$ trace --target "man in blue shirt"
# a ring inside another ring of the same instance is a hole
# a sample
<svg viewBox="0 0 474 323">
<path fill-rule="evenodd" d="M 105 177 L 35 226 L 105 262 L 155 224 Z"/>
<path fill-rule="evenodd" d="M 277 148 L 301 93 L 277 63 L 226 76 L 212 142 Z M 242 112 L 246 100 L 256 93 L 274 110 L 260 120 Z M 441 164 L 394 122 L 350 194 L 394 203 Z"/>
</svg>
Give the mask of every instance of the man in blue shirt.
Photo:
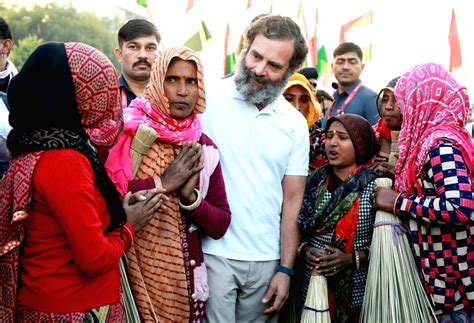
<svg viewBox="0 0 474 323">
<path fill-rule="evenodd" d="M 154 24 L 144 19 L 132 19 L 122 26 L 118 33 L 118 46 L 115 50 L 115 55 L 122 67 L 122 73 L 119 78 L 120 88 L 120 94 L 122 107 L 127 107 L 134 98 L 141 95 L 149 81 L 150 77 L 151 67 L 158 54 L 158 48 L 161 38 Z"/>
<path fill-rule="evenodd" d="M 332 65 L 333 72 L 338 82 L 338 88 L 333 95 L 335 101 L 333 105 L 329 108 L 324 117 L 322 123 L 323 129 L 327 121 L 330 117 L 346 113 L 356 114 L 368 120 L 372 125 L 376 124 L 380 117 L 376 105 L 376 98 L 377 94 L 372 90 L 362 84 L 360 76 L 366 65 L 362 62 L 363 56 L 361 48 L 355 44 L 350 42 L 341 43 L 334 51 L 334 62 Z"/>
</svg>

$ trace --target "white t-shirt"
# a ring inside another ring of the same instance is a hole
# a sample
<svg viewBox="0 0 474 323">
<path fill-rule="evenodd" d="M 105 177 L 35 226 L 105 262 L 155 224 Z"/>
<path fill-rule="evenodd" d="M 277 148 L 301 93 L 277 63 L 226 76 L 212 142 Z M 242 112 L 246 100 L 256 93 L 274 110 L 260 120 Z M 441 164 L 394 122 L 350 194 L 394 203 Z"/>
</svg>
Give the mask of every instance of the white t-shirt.
<svg viewBox="0 0 474 323">
<path fill-rule="evenodd" d="M 246 101 L 236 89 L 233 78 L 227 78 L 216 84 L 206 85 L 206 111 L 201 117 L 203 131 L 214 140 L 219 150 L 228 200 L 232 214 L 230 227 L 222 239 L 217 240 L 207 237 L 203 240 L 203 249 L 205 253 L 221 256 L 231 259 L 247 261 L 265 261 L 280 259 L 280 222 L 283 196 L 282 183 L 284 175 L 308 176 L 309 140 L 307 124 L 303 116 L 280 95 L 275 101 L 260 111 L 252 104 Z"/>
</svg>

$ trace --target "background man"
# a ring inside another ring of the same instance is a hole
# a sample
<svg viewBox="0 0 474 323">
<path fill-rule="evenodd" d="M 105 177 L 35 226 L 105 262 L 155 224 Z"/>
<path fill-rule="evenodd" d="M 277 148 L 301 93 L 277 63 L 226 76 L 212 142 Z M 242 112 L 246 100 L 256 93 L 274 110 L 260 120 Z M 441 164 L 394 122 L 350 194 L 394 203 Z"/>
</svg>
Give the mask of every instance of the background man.
<svg viewBox="0 0 474 323">
<path fill-rule="evenodd" d="M 118 48 L 115 49 L 115 54 L 122 67 L 122 73 L 119 78 L 121 99 L 122 107 L 127 107 L 134 98 L 143 94 L 145 88 L 149 81 L 150 77 L 151 67 L 158 54 L 158 48 L 161 38 L 154 24 L 144 19 L 134 19 L 129 21 L 121 27 L 118 33 Z"/>
<path fill-rule="evenodd" d="M 329 108 L 322 121 L 322 127 L 325 128 L 326 122 L 331 116 L 335 116 L 340 114 L 349 113 L 360 115 L 369 121 L 372 125 L 376 124 L 380 117 L 376 105 L 376 93 L 361 83 L 360 76 L 366 65 L 362 62 L 363 56 L 361 48 L 355 44 L 350 42 L 346 42 L 340 44 L 334 51 L 334 61 L 331 66 L 332 66 L 333 73 L 338 82 L 338 86 L 333 95 L 335 101 L 331 108 Z"/>
<path fill-rule="evenodd" d="M 266 16 L 255 21 L 246 32 L 239 65 L 234 76 L 220 80 L 218 84 L 212 84 L 207 87 L 207 111 L 202 117 L 204 131 L 211 136 L 219 148 L 228 199 L 232 214 L 232 221 L 226 234 L 219 240 L 205 239 L 203 247 L 208 268 L 210 296 L 206 312 L 208 322 L 249 322 L 276 321 L 277 314 L 287 297 L 292 269 L 299 240 L 297 221 L 308 171 L 309 146 L 307 124 L 303 116 L 286 101 L 281 94 L 288 79 L 304 60 L 308 50 L 298 25 L 288 17 L 276 16 Z"/>
<path fill-rule="evenodd" d="M 318 72 L 316 68 L 312 67 L 307 67 L 299 70 L 298 73 L 302 74 L 303 75 L 307 78 L 313 89 L 316 93 L 317 86 Z"/>
<path fill-rule="evenodd" d="M 17 74 L 17 70 L 12 62 L 8 58 L 9 55 L 13 46 L 13 40 L 12 33 L 8 24 L 1 16 L 0 18 L 0 178 L 6 170 L 8 166 L 8 162 L 9 158 L 8 151 L 6 144 L 6 138 L 11 129 L 8 119 L 9 112 L 6 97 L 6 95 L 9 83 L 13 76 Z"/>
<path fill-rule="evenodd" d="M 16 68 L 12 62 L 8 58 L 9 55 L 13 46 L 13 39 L 11 31 L 9 26 L 5 20 L 0 16 L 0 92 L 7 92 L 8 85 L 12 77 L 18 73 Z"/>
</svg>

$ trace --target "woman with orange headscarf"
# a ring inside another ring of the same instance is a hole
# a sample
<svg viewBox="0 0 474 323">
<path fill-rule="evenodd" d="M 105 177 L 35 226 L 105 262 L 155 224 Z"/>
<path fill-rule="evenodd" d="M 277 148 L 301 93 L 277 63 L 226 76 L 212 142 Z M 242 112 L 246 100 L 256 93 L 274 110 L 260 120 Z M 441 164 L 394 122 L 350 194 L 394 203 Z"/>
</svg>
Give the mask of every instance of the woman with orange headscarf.
<svg viewBox="0 0 474 323">
<path fill-rule="evenodd" d="M 205 98 L 202 67 L 199 57 L 189 49 L 182 47 L 165 50 L 154 62 L 150 81 L 142 97 L 136 98 L 124 112 L 125 129 L 116 146 L 112 149 L 106 167 L 112 179 L 122 194 L 136 184 L 148 187 L 161 186 L 167 190 L 168 198 L 152 220 L 134 240 L 134 244 L 128 253 L 128 276 L 140 316 L 142 321 L 181 321 L 198 322 L 203 319 L 206 301 L 208 297 L 207 274 L 201 246 L 201 236 L 206 234 L 215 239 L 222 237 L 230 224 L 230 214 L 217 149 L 211 139 L 202 133 L 200 122 L 196 115 L 205 111 Z M 132 171 L 133 164 L 130 152 L 133 148 L 132 141 L 142 123 L 151 128 L 159 135 L 145 155 L 134 178 Z"/>
<path fill-rule="evenodd" d="M 311 171 L 317 169 L 328 162 L 324 150 L 324 146 L 321 142 L 321 137 L 323 133 L 321 127 L 321 122 L 320 118 L 322 115 L 321 107 L 315 96 L 310 83 L 306 77 L 299 73 L 294 73 L 289 79 L 283 94 L 286 100 L 292 104 L 295 108 L 303 114 L 307 121 L 310 137 L 310 147 L 309 166 Z"/>
</svg>

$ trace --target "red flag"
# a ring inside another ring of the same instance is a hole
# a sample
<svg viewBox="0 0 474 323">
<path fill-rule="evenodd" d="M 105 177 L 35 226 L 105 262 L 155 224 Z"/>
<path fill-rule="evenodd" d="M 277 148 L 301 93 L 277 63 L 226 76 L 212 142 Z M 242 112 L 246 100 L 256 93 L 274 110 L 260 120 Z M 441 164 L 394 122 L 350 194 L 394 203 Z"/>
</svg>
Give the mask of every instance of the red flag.
<svg viewBox="0 0 474 323">
<path fill-rule="evenodd" d="M 225 39 L 224 44 L 224 75 L 226 75 L 232 72 L 236 63 L 236 57 L 235 53 L 229 53 L 228 47 L 229 45 L 230 27 L 229 22 L 227 22 Z"/>
<path fill-rule="evenodd" d="M 462 60 L 460 43 L 459 38 L 454 8 L 452 10 L 452 14 L 449 32 L 449 36 L 450 56 L 450 62 L 449 69 L 451 72 L 455 69 L 459 68 L 462 64 Z"/>
<path fill-rule="evenodd" d="M 311 66 L 316 66 L 318 62 L 318 45 L 317 32 L 317 28 L 319 17 L 318 12 L 318 8 L 316 8 L 315 21 L 314 31 L 313 35 L 309 41 L 309 50 L 311 62 Z"/>
</svg>

